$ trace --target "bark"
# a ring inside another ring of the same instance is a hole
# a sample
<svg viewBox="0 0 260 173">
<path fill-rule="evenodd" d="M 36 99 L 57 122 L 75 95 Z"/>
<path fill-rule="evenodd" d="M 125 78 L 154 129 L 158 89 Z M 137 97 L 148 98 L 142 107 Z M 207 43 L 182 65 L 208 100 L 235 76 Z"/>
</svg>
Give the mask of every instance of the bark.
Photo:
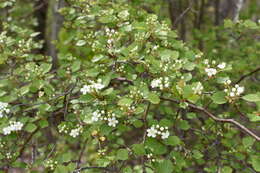
<svg viewBox="0 0 260 173">
<path fill-rule="evenodd" d="M 180 7 L 179 9 L 180 3 L 180 1 L 178 0 L 169 0 L 169 12 L 172 25 L 173 30 L 174 29 L 178 26 L 174 25 L 175 24 L 175 20 L 176 20 L 180 13 Z"/>
<path fill-rule="evenodd" d="M 45 40 L 46 30 L 47 15 L 48 11 L 48 2 L 47 0 L 43 1 L 38 1 L 40 0 L 36 1 L 35 0 L 34 7 L 36 9 L 33 15 L 37 18 L 38 24 L 35 28 L 36 31 L 42 33 L 36 37 L 38 38 L 36 39 L 40 40 L 44 40 L 43 48 L 40 50 L 39 51 L 40 53 L 45 54 L 46 54 L 47 41 Z"/>
<path fill-rule="evenodd" d="M 51 13 L 50 17 L 49 22 L 51 26 L 50 31 L 50 36 L 48 39 L 48 55 L 52 57 L 52 68 L 53 70 L 57 69 L 58 65 L 58 52 L 54 42 L 58 40 L 58 35 L 63 23 L 63 16 L 59 13 L 59 9 L 63 8 L 66 4 L 65 0 L 61 0 L 55 1 L 52 0 L 50 7 L 51 9 Z"/>
<path fill-rule="evenodd" d="M 243 6 L 244 2 L 244 0 L 222 0 L 220 4 L 220 11 L 221 21 L 223 22 L 224 19 L 229 18 L 233 20 L 235 22 L 237 22 L 239 19 L 239 14 Z"/>
</svg>

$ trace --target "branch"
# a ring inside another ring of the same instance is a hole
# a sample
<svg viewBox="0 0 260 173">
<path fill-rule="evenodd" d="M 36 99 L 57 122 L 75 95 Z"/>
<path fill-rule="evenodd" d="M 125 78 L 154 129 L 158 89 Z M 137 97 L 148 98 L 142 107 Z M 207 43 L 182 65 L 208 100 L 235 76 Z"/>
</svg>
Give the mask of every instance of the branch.
<svg viewBox="0 0 260 173">
<path fill-rule="evenodd" d="M 202 107 L 196 106 L 195 104 L 189 103 L 188 104 L 189 107 L 194 109 L 205 114 L 214 120 L 218 122 L 229 123 L 234 125 L 239 129 L 245 133 L 256 139 L 258 141 L 260 141 L 260 137 L 258 136 L 253 132 L 247 128 L 243 125 L 233 119 L 227 119 L 219 118 L 204 108 Z M 175 99 L 161 97 L 161 100 L 173 102 L 179 104 L 180 102 L 179 100 L 175 100 Z"/>
<path fill-rule="evenodd" d="M 192 5 L 194 4 L 190 3 L 189 7 L 184 10 L 177 18 L 174 23 L 173 26 L 176 26 L 179 22 L 180 21 L 181 21 L 183 17 L 187 14 L 192 7 Z"/>
<path fill-rule="evenodd" d="M 240 79 L 235 83 L 238 84 L 243 80 L 248 77 L 254 74 L 254 73 L 258 73 L 256 72 L 260 71 L 260 67 L 259 67 L 254 70 L 240 77 Z"/>
<path fill-rule="evenodd" d="M 25 150 L 27 145 L 31 140 L 34 135 L 38 132 L 39 128 L 38 128 L 34 130 L 29 136 L 24 143 L 19 151 L 19 153 L 17 157 L 16 156 L 15 161 L 20 157 L 23 155 L 24 150 Z"/>
<path fill-rule="evenodd" d="M 71 93 L 74 88 L 75 88 L 76 84 L 74 84 L 69 90 L 64 93 L 58 95 L 54 97 L 49 99 L 49 100 L 41 102 L 30 104 L 23 103 L 19 104 L 17 104 L 11 107 L 11 109 L 13 109 L 17 107 L 18 106 L 28 106 L 32 107 L 30 106 L 35 106 L 48 103 L 49 102 L 60 98 L 61 97 L 65 96 Z"/>
<path fill-rule="evenodd" d="M 144 143 L 146 139 L 146 136 L 147 132 L 146 134 L 147 124 L 147 115 L 148 115 L 151 104 L 149 101 L 147 107 L 143 116 L 144 128 L 144 132 L 143 137 L 142 141 L 143 139 L 142 143 L 144 144 Z M 141 158 L 142 166 L 143 173 L 146 173 L 145 164 L 145 160 L 144 156 Z"/>
<path fill-rule="evenodd" d="M 88 140 L 86 139 L 83 144 L 82 148 L 80 152 L 79 157 L 76 163 L 76 168 L 79 169 L 80 167 L 81 160 L 85 150 L 86 149 L 86 145 Z"/>
<path fill-rule="evenodd" d="M 109 171 L 111 172 L 116 171 L 114 169 L 107 167 L 91 166 L 87 166 L 89 167 L 82 167 L 73 171 L 72 173 L 79 173 L 84 170 L 91 169 L 99 169 Z"/>
</svg>

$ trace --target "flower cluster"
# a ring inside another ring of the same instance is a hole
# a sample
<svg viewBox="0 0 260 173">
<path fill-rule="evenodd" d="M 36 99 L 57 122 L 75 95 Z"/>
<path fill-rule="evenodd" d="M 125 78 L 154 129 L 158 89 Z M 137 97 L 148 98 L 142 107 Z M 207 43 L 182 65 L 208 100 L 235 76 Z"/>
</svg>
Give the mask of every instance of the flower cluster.
<svg viewBox="0 0 260 173">
<path fill-rule="evenodd" d="M 199 82 L 198 82 L 196 86 L 192 87 L 192 89 L 194 93 L 194 94 L 198 94 L 201 95 L 204 88 L 202 84 Z"/>
<path fill-rule="evenodd" d="M 202 54 L 204 53 L 200 52 L 194 56 L 196 57 L 194 58 L 200 58 L 204 55 Z"/>
<path fill-rule="evenodd" d="M 153 155 L 152 153 L 148 153 L 147 155 L 147 159 L 152 160 L 150 161 L 155 162 L 155 158 L 154 160 Z"/>
<path fill-rule="evenodd" d="M 67 134 L 69 130 L 69 127 L 65 124 L 61 124 L 58 126 L 58 130 L 60 134 L 61 133 L 63 132 Z"/>
<path fill-rule="evenodd" d="M 118 32 L 113 29 L 105 28 L 105 35 L 109 37 L 109 39 L 107 41 L 108 46 L 111 47 L 112 47 L 113 42 L 115 41 L 114 38 L 114 36 L 115 38 L 117 34 L 118 36 Z"/>
<path fill-rule="evenodd" d="M 51 159 L 50 159 L 46 161 L 45 161 L 44 165 L 45 167 L 51 169 L 49 170 L 54 170 L 56 167 L 58 163 L 58 162 Z"/>
<path fill-rule="evenodd" d="M 147 136 L 150 137 L 155 138 L 160 135 L 162 139 L 166 139 L 168 138 L 170 134 L 168 130 L 168 127 L 164 127 L 157 125 L 155 126 L 154 124 L 151 128 L 147 129 Z"/>
<path fill-rule="evenodd" d="M 109 126 L 113 127 L 117 127 L 115 126 L 117 125 L 119 121 L 116 118 L 116 117 L 115 113 L 108 112 L 107 115 L 104 110 L 97 110 L 93 112 L 92 117 L 92 122 L 101 121 L 107 121 Z"/>
<path fill-rule="evenodd" d="M 0 102 L 0 117 L 1 119 L 4 115 L 4 113 L 8 113 L 7 114 L 11 111 L 6 107 L 8 107 L 8 103 Z"/>
<path fill-rule="evenodd" d="M 167 72 L 171 67 L 172 66 L 168 63 L 164 64 L 166 63 L 161 63 L 160 65 L 160 69 L 161 69 L 165 72 Z M 174 63 L 173 65 L 175 65 Z"/>
<path fill-rule="evenodd" d="M 15 155 L 15 153 L 7 152 L 5 155 L 6 159 L 12 159 Z"/>
<path fill-rule="evenodd" d="M 74 138 L 76 138 L 81 132 L 82 134 L 83 129 L 82 126 L 78 126 L 77 128 L 71 130 L 69 134 L 71 136 Z"/>
<path fill-rule="evenodd" d="M 92 115 L 92 119 L 91 117 L 92 122 L 95 122 L 100 120 L 102 116 L 105 116 L 105 111 L 103 110 L 99 111 L 101 110 L 97 110 L 93 112 Z"/>
<path fill-rule="evenodd" d="M 208 77 L 212 77 L 216 75 L 218 72 L 218 70 L 222 70 L 225 69 L 226 65 L 226 64 L 227 63 L 223 62 L 219 64 L 216 66 L 216 61 L 214 59 L 211 63 L 211 64 L 213 67 L 211 67 L 208 59 L 207 58 L 204 62 L 204 63 L 207 67 L 206 66 L 205 71 L 208 76 Z M 216 67 L 214 67 L 215 65 Z"/>
<path fill-rule="evenodd" d="M 205 71 L 209 77 L 215 76 L 217 74 L 217 70 L 214 68 L 206 68 Z"/>
<path fill-rule="evenodd" d="M 2 141 L 0 141 L 0 150 L 2 147 L 3 149 L 6 144 L 6 142 Z"/>
<path fill-rule="evenodd" d="M 100 79 L 98 79 L 97 82 L 91 81 L 88 82 L 91 84 L 87 85 L 84 85 L 83 88 L 82 87 L 80 91 L 84 94 L 90 93 L 103 89 L 105 87 L 102 83 L 102 80 Z"/>
<path fill-rule="evenodd" d="M 144 95 L 145 94 L 136 88 L 132 88 L 130 91 L 130 93 L 129 97 L 134 99 L 138 99 L 143 97 Z"/>
<path fill-rule="evenodd" d="M 240 86 L 237 84 L 236 83 L 235 87 L 229 89 L 225 89 L 224 92 L 226 92 L 228 96 L 232 98 L 239 97 L 244 91 L 244 87 Z"/>
<path fill-rule="evenodd" d="M 162 77 L 152 80 L 151 85 L 152 88 L 158 88 L 162 90 L 165 88 L 168 88 L 170 86 L 169 77 Z"/>
<path fill-rule="evenodd" d="M 224 84 L 228 86 L 229 85 L 231 84 L 231 80 L 228 79 L 224 81 Z"/>
<path fill-rule="evenodd" d="M 4 135 L 8 135 L 12 133 L 10 132 L 16 131 L 20 131 L 22 128 L 24 124 L 20 122 L 10 121 L 9 126 L 8 126 L 4 128 L 3 129 L 3 133 Z"/>
<path fill-rule="evenodd" d="M 124 10 L 118 13 L 118 17 L 124 20 L 127 20 L 130 14 L 129 14 L 128 10 Z"/>
</svg>

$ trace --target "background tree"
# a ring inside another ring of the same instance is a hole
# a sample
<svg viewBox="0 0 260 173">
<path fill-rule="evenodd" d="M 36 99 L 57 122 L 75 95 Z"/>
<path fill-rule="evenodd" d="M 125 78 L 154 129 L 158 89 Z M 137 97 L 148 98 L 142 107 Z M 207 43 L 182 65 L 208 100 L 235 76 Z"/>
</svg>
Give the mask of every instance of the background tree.
<svg viewBox="0 0 260 173">
<path fill-rule="evenodd" d="M 169 1 L 141 0 L 78 0 L 56 1 L 0 0 L 1 11 L 0 58 L 1 74 L 0 79 L 0 166 L 2 172 L 120 172 L 128 173 L 133 172 L 187 173 L 204 172 L 230 173 L 235 172 L 251 173 L 260 171 L 259 148 L 259 113 L 260 109 L 259 80 L 259 15 L 259 4 L 257 0 L 246 1 L 241 5 L 242 1 L 173 0 Z"/>
</svg>

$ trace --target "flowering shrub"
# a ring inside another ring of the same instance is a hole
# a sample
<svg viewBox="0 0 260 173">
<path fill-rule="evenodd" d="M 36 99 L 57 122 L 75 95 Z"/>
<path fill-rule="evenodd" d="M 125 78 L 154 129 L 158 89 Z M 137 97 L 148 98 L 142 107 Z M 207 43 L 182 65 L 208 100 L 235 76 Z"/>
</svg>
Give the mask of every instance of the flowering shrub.
<svg viewBox="0 0 260 173">
<path fill-rule="evenodd" d="M 7 73 L 0 82 L 0 108 L 1 152 L 0 156 L 2 169 L 20 168 L 30 172 L 42 170 L 46 172 L 150 172 L 170 173 L 193 172 L 242 172 L 259 171 L 259 137 L 256 132 L 249 129 L 256 129 L 259 119 L 260 97 L 259 93 L 248 94 L 247 87 L 235 83 L 230 75 L 232 71 L 232 65 L 218 60 L 209 60 L 199 51 L 178 40 L 175 32 L 163 21 L 159 21 L 156 16 L 121 0 L 116 1 L 102 0 L 69 0 L 67 7 L 60 10 L 65 18 L 64 27 L 60 34 L 60 39 L 57 43 L 59 65 L 57 69 L 52 69 L 51 58 L 34 52 L 42 46 L 42 42 L 35 41 L 36 34 L 30 26 L 22 25 L 22 21 L 3 23 L 3 31 L 0 36 L 0 63 Z M 250 120 L 245 126 L 240 120 L 241 114 Z M 243 110 L 238 109 L 242 105 L 253 104 L 256 106 Z M 13 11 L 17 10 L 18 6 L 13 6 Z"/>
</svg>

